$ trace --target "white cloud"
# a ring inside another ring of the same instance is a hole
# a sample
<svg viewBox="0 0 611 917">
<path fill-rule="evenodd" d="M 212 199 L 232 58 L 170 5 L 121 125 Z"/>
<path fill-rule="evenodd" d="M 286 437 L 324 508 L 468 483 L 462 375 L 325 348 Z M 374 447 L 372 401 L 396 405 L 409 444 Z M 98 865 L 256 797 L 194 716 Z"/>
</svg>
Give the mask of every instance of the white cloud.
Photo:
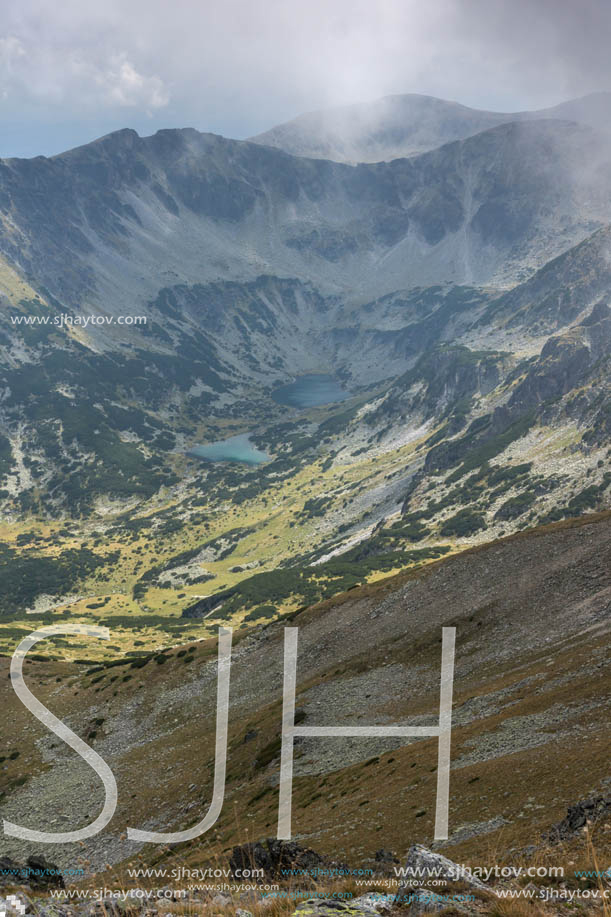
<svg viewBox="0 0 611 917">
<path fill-rule="evenodd" d="M 15 63 L 26 55 L 22 42 L 15 36 L 0 37 L 0 61 L 3 69 L 8 74 L 12 73 Z"/>
<path fill-rule="evenodd" d="M 97 63 L 86 61 L 79 55 L 71 60 L 71 75 L 77 79 L 81 87 L 87 86 L 93 101 L 111 106 L 130 107 L 148 110 L 162 108 L 170 102 L 170 95 L 162 80 L 157 76 L 146 76 L 139 72 L 125 53 L 112 55 L 108 61 Z"/>
<path fill-rule="evenodd" d="M 62 47 L 54 43 L 9 35 L 0 38 L 0 94 L 3 99 L 17 102 L 30 101 L 85 110 L 95 108 L 134 108 L 148 113 L 168 105 L 171 95 L 160 76 L 140 71 L 126 52 L 110 52 L 80 47 Z"/>
<path fill-rule="evenodd" d="M 159 77 L 153 76 L 146 77 L 139 73 L 125 55 L 119 55 L 111 63 L 109 69 L 96 77 L 96 82 L 104 90 L 109 102 L 124 106 L 135 106 L 144 105 L 154 109 L 163 107 L 169 103 L 169 94 L 162 81 Z"/>
</svg>

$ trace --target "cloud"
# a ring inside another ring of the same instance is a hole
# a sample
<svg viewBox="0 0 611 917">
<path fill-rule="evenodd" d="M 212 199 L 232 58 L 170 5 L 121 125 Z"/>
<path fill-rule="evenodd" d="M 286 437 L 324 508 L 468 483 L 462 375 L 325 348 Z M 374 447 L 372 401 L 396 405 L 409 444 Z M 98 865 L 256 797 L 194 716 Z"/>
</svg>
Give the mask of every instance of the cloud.
<svg viewBox="0 0 611 917">
<path fill-rule="evenodd" d="M 162 80 L 156 76 L 144 76 L 138 72 L 125 54 L 114 55 L 103 67 L 94 67 L 80 59 L 75 62 L 74 72 L 88 80 L 90 86 L 98 90 L 101 101 L 111 106 L 117 105 L 123 107 L 139 107 L 148 110 L 162 108 L 169 104 L 170 95 Z"/>
<path fill-rule="evenodd" d="M 13 100 L 19 103 L 31 101 L 59 106 L 66 105 L 83 109 L 101 107 L 139 108 L 148 111 L 164 107 L 170 102 L 170 95 L 162 79 L 155 75 L 146 75 L 138 71 L 125 52 L 94 56 L 84 53 L 81 47 L 60 49 L 34 43 L 30 40 L 10 35 L 0 38 L 0 96 L 5 100 Z"/>
<path fill-rule="evenodd" d="M 96 4 L 73 0 L 3 0 L 0 12 L 0 113 L 11 113 L 16 125 L 27 116 L 29 125 L 80 121 L 88 131 L 111 124 L 156 127 L 186 125 L 244 137 L 312 108 L 372 99 L 388 93 L 417 92 L 432 94 L 477 106 L 507 110 L 539 107 L 599 89 L 611 89 L 611 4 L 606 0 L 344 0 L 146 0 L 107 0 Z"/>
<path fill-rule="evenodd" d="M 15 64 L 21 58 L 26 57 L 26 52 L 21 41 L 14 36 L 9 36 L 4 38 L 0 38 L 0 61 L 7 74 L 12 74 Z"/>
</svg>

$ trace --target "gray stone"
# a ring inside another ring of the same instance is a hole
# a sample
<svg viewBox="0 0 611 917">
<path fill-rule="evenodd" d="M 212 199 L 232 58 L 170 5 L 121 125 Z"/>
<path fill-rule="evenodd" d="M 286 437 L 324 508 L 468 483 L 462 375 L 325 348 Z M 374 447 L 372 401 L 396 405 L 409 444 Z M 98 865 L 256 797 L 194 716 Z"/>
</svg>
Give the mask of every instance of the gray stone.
<svg viewBox="0 0 611 917">
<path fill-rule="evenodd" d="M 487 887 L 467 870 L 441 854 L 432 851 L 421 845 L 413 845 L 409 850 L 404 869 L 405 878 L 414 880 L 408 887 L 423 887 L 428 879 L 445 879 L 449 881 L 459 881 L 484 890 Z"/>
<path fill-rule="evenodd" d="M 0 898 L 0 917 L 23 917 L 28 911 L 31 912 L 32 908 L 30 903 L 23 895 L 13 893 Z"/>
<path fill-rule="evenodd" d="M 378 917 L 380 911 L 365 902 L 359 903 L 362 899 L 334 899 L 312 898 L 301 902 L 291 917 Z M 367 899 L 370 896 L 362 896 Z"/>
<path fill-rule="evenodd" d="M 450 906 L 457 910 L 465 910 L 466 901 L 462 902 L 462 897 L 469 894 L 465 889 L 484 891 L 489 890 L 482 882 L 456 863 L 438 853 L 432 851 L 421 845 L 413 845 L 409 851 L 405 866 L 405 873 L 394 900 L 395 905 L 410 906 L 409 914 L 434 913 Z M 445 880 L 448 884 L 448 890 L 439 889 L 439 880 Z M 456 891 L 456 896 L 452 897 L 452 881 L 460 884 Z"/>
<path fill-rule="evenodd" d="M 364 907 L 371 908 L 379 914 L 386 914 L 390 912 L 394 901 L 394 894 L 387 895 L 376 892 L 370 892 L 350 901 L 352 906 Z"/>
<path fill-rule="evenodd" d="M 402 904 L 405 909 L 403 913 L 409 914 L 412 917 L 423 914 L 437 913 L 449 907 L 455 910 L 462 911 L 466 909 L 455 900 L 450 900 L 446 894 L 438 893 L 431 889 L 414 889 L 407 892 Z"/>
</svg>

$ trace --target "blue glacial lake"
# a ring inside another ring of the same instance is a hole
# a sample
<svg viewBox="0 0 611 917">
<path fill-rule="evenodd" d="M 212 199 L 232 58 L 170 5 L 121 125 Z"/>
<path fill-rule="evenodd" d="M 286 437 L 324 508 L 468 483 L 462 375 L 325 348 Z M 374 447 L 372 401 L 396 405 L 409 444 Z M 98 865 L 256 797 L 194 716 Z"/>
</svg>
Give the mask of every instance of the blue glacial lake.
<svg viewBox="0 0 611 917">
<path fill-rule="evenodd" d="M 345 400 L 350 397 L 350 393 L 343 388 L 333 376 L 324 374 L 307 374 L 297 378 L 294 382 L 280 386 L 272 392 L 272 399 L 280 404 L 300 408 L 309 408 Z"/>
<path fill-rule="evenodd" d="M 257 465 L 270 460 L 270 456 L 265 452 L 256 448 L 249 438 L 248 433 L 233 436 L 223 440 L 196 446 L 188 454 L 212 462 L 236 462 Z"/>
</svg>

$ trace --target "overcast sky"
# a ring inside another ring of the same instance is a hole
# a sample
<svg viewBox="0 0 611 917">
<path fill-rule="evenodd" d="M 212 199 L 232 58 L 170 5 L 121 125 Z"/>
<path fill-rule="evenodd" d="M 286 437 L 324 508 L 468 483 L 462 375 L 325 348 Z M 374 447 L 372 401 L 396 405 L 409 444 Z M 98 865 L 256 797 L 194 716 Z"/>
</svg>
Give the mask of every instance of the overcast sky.
<svg viewBox="0 0 611 917">
<path fill-rule="evenodd" d="M 611 2 L 605 0 L 298 0 L 97 0 L 0 0 L 0 156 L 52 154 L 122 127 L 133 127 L 141 134 L 151 134 L 161 127 L 190 126 L 242 139 L 308 110 L 406 92 L 427 93 L 478 107 L 507 111 L 541 107 L 593 91 L 611 89 Z"/>
</svg>

